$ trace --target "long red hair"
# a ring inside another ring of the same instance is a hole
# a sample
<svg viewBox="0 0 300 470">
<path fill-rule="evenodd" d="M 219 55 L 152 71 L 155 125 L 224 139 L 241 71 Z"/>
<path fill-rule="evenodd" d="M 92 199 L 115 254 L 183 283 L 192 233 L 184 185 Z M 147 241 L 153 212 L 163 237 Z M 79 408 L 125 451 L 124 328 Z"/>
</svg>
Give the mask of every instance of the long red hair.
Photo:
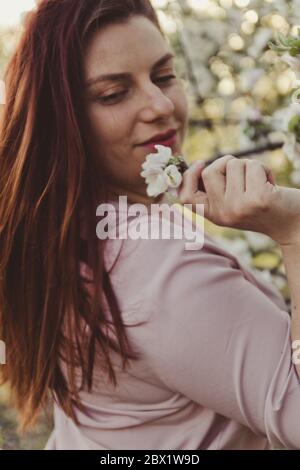
<svg viewBox="0 0 300 470">
<path fill-rule="evenodd" d="M 96 237 L 96 207 L 107 200 L 107 191 L 100 158 L 93 158 L 88 139 L 89 131 L 84 102 L 83 59 L 87 42 L 95 31 L 108 23 L 126 21 L 133 15 L 144 15 L 161 30 L 156 14 L 149 0 L 42 0 L 37 9 L 26 20 L 22 37 L 5 73 L 6 99 L 0 128 L 0 338 L 6 342 L 6 365 L 1 367 L 1 380 L 9 384 L 15 404 L 21 413 L 21 429 L 25 428 L 34 422 L 41 409 L 51 395 L 71 418 L 76 421 L 73 405 L 81 407 L 79 391 L 83 387 L 92 388 L 96 346 L 100 347 L 102 361 L 101 365 L 116 386 L 117 382 L 109 352 L 110 348 L 121 354 L 124 367 L 138 356 L 129 344 L 117 300 L 103 262 L 104 243 Z M 93 275 L 93 294 L 80 274 L 79 268 L 81 260 L 87 263 Z M 103 293 L 110 307 L 116 341 L 109 338 L 110 324 L 104 313 Z M 84 214 L 87 239 L 85 243 L 80 239 L 80 214 Z M 77 384 L 75 371 L 78 367 L 81 372 L 82 384 Z M 66 374 L 61 362 L 66 365 Z"/>
</svg>

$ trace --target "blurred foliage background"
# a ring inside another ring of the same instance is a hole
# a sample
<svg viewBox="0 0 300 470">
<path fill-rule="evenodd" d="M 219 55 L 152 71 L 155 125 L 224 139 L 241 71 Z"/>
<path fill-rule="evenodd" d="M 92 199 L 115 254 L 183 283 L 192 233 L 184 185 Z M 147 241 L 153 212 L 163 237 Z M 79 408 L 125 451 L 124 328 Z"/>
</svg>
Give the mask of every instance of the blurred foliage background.
<svg viewBox="0 0 300 470">
<path fill-rule="evenodd" d="M 212 160 L 229 153 L 239 157 L 256 158 L 271 168 L 276 178 L 277 184 L 289 186 L 300 187 L 300 138 L 299 134 L 300 106 L 295 97 L 295 92 L 298 88 L 300 67 L 298 45 L 298 26 L 300 22 L 300 0 L 151 0 L 157 9 L 161 24 L 176 54 L 177 71 L 184 83 L 190 106 L 190 125 L 184 148 L 184 156 L 189 163 L 199 159 Z M 218 227 L 206 220 L 205 227 L 220 243 L 260 276 L 272 283 L 280 290 L 290 309 L 290 299 L 280 249 L 271 239 L 261 234 Z M 21 34 L 28 8 L 34 5 L 34 0 L 10 0 L 9 5 L 1 1 L 0 12 L 0 91 L 0 103 L 5 103 L 5 69 Z M 12 408 L 7 405 L 8 391 L 2 387 L 0 391 L 0 447 L 10 449 L 42 449 L 52 426 L 42 417 L 36 430 L 25 436 L 20 436 L 16 430 L 16 415 Z M 287 36 L 294 39 L 291 48 L 286 42 L 281 49 L 272 48 L 270 42 L 279 44 Z M 13 5 L 18 20 L 8 24 L 4 21 Z"/>
</svg>

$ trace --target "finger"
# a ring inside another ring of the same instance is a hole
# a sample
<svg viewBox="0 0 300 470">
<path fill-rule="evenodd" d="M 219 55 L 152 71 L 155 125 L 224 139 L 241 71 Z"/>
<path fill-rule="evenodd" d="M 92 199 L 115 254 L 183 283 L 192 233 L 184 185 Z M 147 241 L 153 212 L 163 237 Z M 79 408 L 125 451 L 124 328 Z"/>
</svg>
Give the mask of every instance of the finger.
<svg viewBox="0 0 300 470">
<path fill-rule="evenodd" d="M 226 171 L 226 196 L 234 201 L 245 192 L 246 187 L 245 180 L 245 171 L 246 163 L 244 159 L 239 159 L 235 158 L 237 159 L 232 159 L 227 162 Z"/>
<path fill-rule="evenodd" d="M 213 162 L 210 166 L 206 168 L 202 175 L 202 178 L 204 183 L 205 189 L 210 199 L 219 200 L 224 196 L 226 188 L 226 167 L 228 162 L 233 159 L 235 160 L 237 158 L 231 155 L 226 155 Z"/>
<path fill-rule="evenodd" d="M 205 161 L 201 160 L 197 160 L 184 172 L 182 182 L 179 191 L 181 198 L 187 200 L 193 196 L 199 189 L 199 179 L 201 174 L 205 167 Z"/>
<path fill-rule="evenodd" d="M 210 164 L 209 168 L 213 168 L 217 169 L 218 172 L 222 172 L 222 174 L 226 175 L 226 170 L 227 162 L 232 159 L 237 160 L 237 157 L 233 156 L 235 155 L 228 154 L 226 155 L 221 157 L 216 160 L 211 164 Z"/>
<path fill-rule="evenodd" d="M 184 203 L 184 205 L 194 212 L 198 213 L 202 216 L 209 218 L 210 216 L 210 206 L 209 199 L 206 193 L 198 191 L 198 192 L 193 195 L 189 200 L 189 201 Z"/>
<path fill-rule="evenodd" d="M 267 176 L 266 171 L 263 165 L 258 162 L 254 160 L 250 160 L 248 159 L 246 163 L 246 192 L 253 195 L 258 193 L 260 189 L 263 189 L 267 181 Z"/>
<path fill-rule="evenodd" d="M 185 171 L 183 175 L 183 179 L 181 185 L 178 189 L 178 193 L 179 199 L 181 204 L 192 204 L 191 210 L 197 212 L 197 208 L 196 204 L 204 204 L 204 217 L 209 213 L 209 207 L 208 198 L 205 191 L 200 190 L 201 186 L 201 174 L 205 167 L 206 161 L 196 161 Z"/>
</svg>

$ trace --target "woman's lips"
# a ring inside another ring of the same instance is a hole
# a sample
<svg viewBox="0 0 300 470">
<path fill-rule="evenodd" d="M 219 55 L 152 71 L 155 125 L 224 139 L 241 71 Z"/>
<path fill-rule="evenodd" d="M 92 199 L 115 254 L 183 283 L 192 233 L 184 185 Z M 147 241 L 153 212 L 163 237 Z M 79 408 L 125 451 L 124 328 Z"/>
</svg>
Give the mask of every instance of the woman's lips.
<svg viewBox="0 0 300 470">
<path fill-rule="evenodd" d="M 157 142 L 150 142 L 140 145 L 140 146 L 151 149 L 152 150 L 156 150 L 155 147 L 155 145 L 161 145 L 169 147 L 171 147 L 175 145 L 177 138 L 177 134 L 174 134 L 172 137 L 167 139 L 163 141 L 164 140 Z"/>
</svg>

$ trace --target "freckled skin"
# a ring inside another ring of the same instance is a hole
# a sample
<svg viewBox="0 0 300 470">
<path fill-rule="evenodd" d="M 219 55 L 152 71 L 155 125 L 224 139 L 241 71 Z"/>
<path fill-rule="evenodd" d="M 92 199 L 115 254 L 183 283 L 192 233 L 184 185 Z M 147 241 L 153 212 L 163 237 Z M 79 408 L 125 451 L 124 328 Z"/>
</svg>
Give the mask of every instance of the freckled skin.
<svg viewBox="0 0 300 470">
<path fill-rule="evenodd" d="M 169 52 L 173 52 L 168 43 L 154 24 L 145 17 L 136 16 L 124 23 L 109 25 L 95 33 L 87 47 L 84 64 L 86 80 L 108 73 L 131 73 L 130 81 L 117 82 L 107 81 L 97 83 L 87 89 L 86 106 L 91 129 L 91 146 L 95 155 L 103 160 L 110 190 L 113 195 L 127 195 L 129 201 L 149 204 L 156 202 L 158 198 L 149 198 L 146 192 L 146 182 L 140 174 L 142 170 L 141 166 L 150 150 L 136 145 L 145 141 L 154 135 L 173 128 L 178 129 L 176 144 L 172 148 L 173 155 L 181 154 L 188 123 L 188 104 L 182 80 L 177 76 L 173 58 L 159 68 L 152 72 L 152 65 Z M 126 94 L 109 103 L 103 102 L 102 98 L 120 92 Z M 175 74 L 175 78 L 163 82 L 158 79 Z"/>
</svg>

